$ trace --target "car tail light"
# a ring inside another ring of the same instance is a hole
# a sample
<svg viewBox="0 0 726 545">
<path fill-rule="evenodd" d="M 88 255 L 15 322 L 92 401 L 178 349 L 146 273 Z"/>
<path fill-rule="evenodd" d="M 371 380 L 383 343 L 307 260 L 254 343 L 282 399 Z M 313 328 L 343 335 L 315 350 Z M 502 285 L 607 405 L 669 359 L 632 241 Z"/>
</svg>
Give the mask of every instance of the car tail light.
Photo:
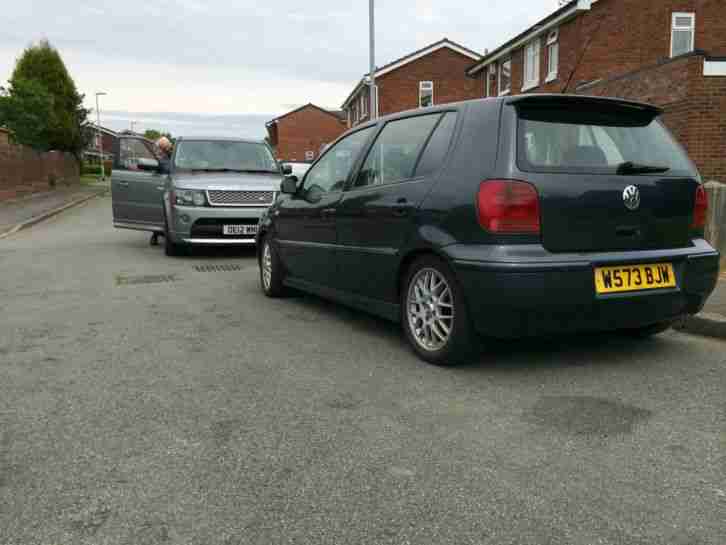
<svg viewBox="0 0 726 545">
<path fill-rule="evenodd" d="M 492 233 L 505 234 L 540 234 L 540 224 L 539 197 L 534 186 L 527 182 L 512 180 L 488 180 L 480 184 L 477 200 L 478 219 L 481 227 Z"/>
<path fill-rule="evenodd" d="M 705 228 L 708 206 L 708 198 L 707 193 L 703 186 L 699 185 L 696 191 L 693 215 L 693 220 L 691 226 L 692 229 L 698 229 L 700 230 Z"/>
</svg>

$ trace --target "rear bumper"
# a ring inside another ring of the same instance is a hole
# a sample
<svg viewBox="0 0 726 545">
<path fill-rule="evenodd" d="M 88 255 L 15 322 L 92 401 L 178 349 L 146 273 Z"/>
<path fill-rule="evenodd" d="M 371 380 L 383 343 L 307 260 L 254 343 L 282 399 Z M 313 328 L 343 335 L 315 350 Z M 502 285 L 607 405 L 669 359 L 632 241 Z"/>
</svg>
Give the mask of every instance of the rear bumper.
<svg viewBox="0 0 726 545">
<path fill-rule="evenodd" d="M 514 338 L 584 331 L 600 331 L 639 327 L 699 312 L 716 285 L 719 267 L 719 254 L 704 240 L 693 240 L 693 247 L 668 250 L 590 254 L 551 254 L 538 245 L 485 247 L 456 245 L 445 248 L 461 284 L 475 328 L 483 335 L 504 338 Z M 633 292 L 623 294 L 597 295 L 595 289 L 594 268 L 600 266 L 671 262 L 676 273 L 678 287 L 673 289 Z"/>
</svg>

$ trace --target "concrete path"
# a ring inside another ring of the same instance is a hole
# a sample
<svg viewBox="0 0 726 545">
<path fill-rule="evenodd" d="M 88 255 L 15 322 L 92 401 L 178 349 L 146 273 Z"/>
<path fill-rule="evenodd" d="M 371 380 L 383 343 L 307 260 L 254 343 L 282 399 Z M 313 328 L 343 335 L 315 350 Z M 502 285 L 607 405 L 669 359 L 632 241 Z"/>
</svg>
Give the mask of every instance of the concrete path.
<svg viewBox="0 0 726 545">
<path fill-rule="evenodd" d="M 55 190 L 32 195 L 18 199 L 0 202 L 0 238 L 46 218 L 67 208 L 106 192 L 109 188 L 109 184 L 93 184 L 87 185 L 78 184 L 68 187 L 62 187 Z"/>
</svg>

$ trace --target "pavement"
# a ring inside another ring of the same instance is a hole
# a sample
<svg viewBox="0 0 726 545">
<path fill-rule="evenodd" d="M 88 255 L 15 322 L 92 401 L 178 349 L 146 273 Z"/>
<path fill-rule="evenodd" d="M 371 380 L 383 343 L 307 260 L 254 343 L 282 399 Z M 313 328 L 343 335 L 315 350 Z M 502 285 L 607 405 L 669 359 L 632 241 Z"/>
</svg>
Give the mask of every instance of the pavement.
<svg viewBox="0 0 726 545">
<path fill-rule="evenodd" d="M 161 247 L 150 247 L 147 234 L 112 229 L 109 197 L 94 199 L 0 241 L 0 539 L 2 545 L 282 544 L 673 545 L 723 545 L 726 534 L 726 345 L 724 341 L 673 331 L 642 342 L 611 334 L 492 345 L 469 365 L 444 370 L 421 363 L 408 349 L 397 326 L 305 295 L 272 301 L 261 294 L 254 254 L 250 250 L 198 251 L 185 258 L 166 258 Z"/>
<path fill-rule="evenodd" d="M 23 198 L 0 202 L 0 238 L 6 237 L 24 228 L 29 227 L 58 213 L 108 191 L 109 187 L 108 183 L 100 183 L 96 184 L 75 184 L 71 186 L 63 186 L 51 191 L 33 194 Z"/>
</svg>

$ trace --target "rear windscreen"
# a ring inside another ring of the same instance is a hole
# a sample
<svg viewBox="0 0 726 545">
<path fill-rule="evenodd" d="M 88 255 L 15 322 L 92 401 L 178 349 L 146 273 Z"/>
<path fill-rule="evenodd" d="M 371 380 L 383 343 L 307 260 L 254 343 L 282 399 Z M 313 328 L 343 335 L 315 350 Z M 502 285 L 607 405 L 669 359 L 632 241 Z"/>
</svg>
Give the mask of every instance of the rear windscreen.
<svg viewBox="0 0 726 545">
<path fill-rule="evenodd" d="M 518 166 L 522 171 L 575 173 L 614 174 L 620 170 L 624 162 L 659 169 L 661 176 L 698 176 L 694 166 L 666 128 L 656 119 L 644 119 L 592 116 L 577 123 L 569 114 L 565 120 L 550 112 L 543 116 L 527 112 L 520 112 L 518 124 Z"/>
</svg>

